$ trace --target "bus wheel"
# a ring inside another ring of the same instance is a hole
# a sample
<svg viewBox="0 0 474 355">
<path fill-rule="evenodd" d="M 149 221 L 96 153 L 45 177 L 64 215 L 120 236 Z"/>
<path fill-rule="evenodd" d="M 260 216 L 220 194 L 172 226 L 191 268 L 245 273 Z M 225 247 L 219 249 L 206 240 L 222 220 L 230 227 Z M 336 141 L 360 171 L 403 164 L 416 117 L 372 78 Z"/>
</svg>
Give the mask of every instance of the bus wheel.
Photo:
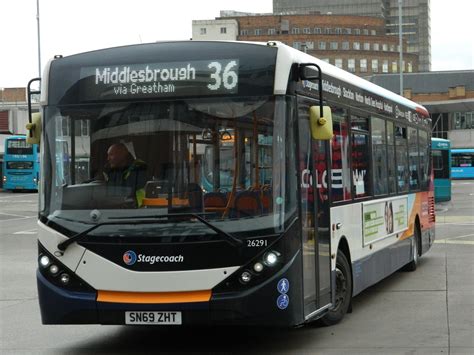
<svg viewBox="0 0 474 355">
<path fill-rule="evenodd" d="M 417 268 L 419 256 L 419 249 L 418 251 L 420 239 L 420 229 L 417 223 L 415 226 L 414 234 L 413 238 L 414 238 L 413 242 L 412 255 L 412 261 L 405 266 L 404 270 L 407 271 L 415 271 Z"/>
<path fill-rule="evenodd" d="M 340 322 L 349 309 L 352 295 L 352 276 L 349 263 L 343 252 L 339 249 L 336 261 L 336 278 L 335 303 L 333 307 L 319 320 L 322 325 L 328 326 L 336 324 Z"/>
</svg>

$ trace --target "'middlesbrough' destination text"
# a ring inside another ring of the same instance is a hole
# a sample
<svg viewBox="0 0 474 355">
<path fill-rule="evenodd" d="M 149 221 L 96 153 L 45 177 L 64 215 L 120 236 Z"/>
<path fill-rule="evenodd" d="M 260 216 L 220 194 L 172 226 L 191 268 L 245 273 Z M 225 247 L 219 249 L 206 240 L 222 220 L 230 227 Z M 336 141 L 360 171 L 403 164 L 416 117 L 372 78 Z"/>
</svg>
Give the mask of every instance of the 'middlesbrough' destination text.
<svg viewBox="0 0 474 355">
<path fill-rule="evenodd" d="M 175 92 L 175 83 L 181 81 L 186 81 L 195 80 L 196 76 L 196 69 L 188 63 L 185 67 L 165 68 L 151 68 L 148 64 L 142 69 L 133 69 L 129 66 L 117 67 L 112 68 L 108 67 L 102 68 L 96 68 L 95 73 L 95 85 L 106 84 L 104 85 L 117 84 L 113 88 L 115 95 L 141 94 L 140 93 L 148 94 L 171 93 Z"/>
</svg>

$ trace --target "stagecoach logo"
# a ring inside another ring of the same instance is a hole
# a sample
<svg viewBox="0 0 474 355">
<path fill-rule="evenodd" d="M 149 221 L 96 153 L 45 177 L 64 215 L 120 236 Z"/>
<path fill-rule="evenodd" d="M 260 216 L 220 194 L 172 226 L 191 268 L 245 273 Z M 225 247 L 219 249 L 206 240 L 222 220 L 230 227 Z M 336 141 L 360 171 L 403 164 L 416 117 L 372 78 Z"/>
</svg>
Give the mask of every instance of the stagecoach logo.
<svg viewBox="0 0 474 355">
<path fill-rule="evenodd" d="M 123 256 L 123 260 L 126 265 L 134 265 L 137 260 L 137 256 L 135 252 L 130 250 L 128 251 L 126 251 Z"/>
<path fill-rule="evenodd" d="M 130 250 L 123 253 L 123 260 L 126 265 L 133 265 L 136 263 L 146 263 L 152 265 L 156 263 L 180 263 L 184 262 L 184 255 L 151 255 L 139 254 L 137 255 L 134 251 Z"/>
</svg>

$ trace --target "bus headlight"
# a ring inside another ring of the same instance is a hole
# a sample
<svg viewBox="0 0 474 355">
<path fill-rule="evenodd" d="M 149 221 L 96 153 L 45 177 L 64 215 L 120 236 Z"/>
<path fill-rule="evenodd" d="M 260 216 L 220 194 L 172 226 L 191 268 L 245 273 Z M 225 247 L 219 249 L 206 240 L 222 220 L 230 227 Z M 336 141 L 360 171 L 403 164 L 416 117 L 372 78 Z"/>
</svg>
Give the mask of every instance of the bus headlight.
<svg viewBox="0 0 474 355">
<path fill-rule="evenodd" d="M 50 260 L 48 256 L 44 255 L 42 255 L 39 260 L 39 264 L 44 268 L 48 267 L 50 264 Z"/>
<path fill-rule="evenodd" d="M 47 281 L 53 285 L 70 291 L 81 292 L 95 292 L 95 289 L 90 286 L 57 258 L 43 247 L 43 246 L 38 240 L 38 271 Z"/>
<path fill-rule="evenodd" d="M 6 183 L 7 181 L 7 177 L 5 176 L 3 176 L 3 183 Z"/>
<path fill-rule="evenodd" d="M 258 273 L 262 272 L 262 271 L 264 267 L 262 263 L 258 262 L 256 263 L 255 263 L 253 267 L 254 271 Z"/>
<path fill-rule="evenodd" d="M 270 267 L 275 265 L 278 261 L 279 253 L 275 251 L 268 251 L 264 256 L 263 260 L 265 265 L 269 266 Z"/>
<path fill-rule="evenodd" d="M 53 265 L 50 266 L 49 271 L 52 275 L 56 275 L 57 274 L 59 270 L 58 266 L 53 264 Z"/>
</svg>

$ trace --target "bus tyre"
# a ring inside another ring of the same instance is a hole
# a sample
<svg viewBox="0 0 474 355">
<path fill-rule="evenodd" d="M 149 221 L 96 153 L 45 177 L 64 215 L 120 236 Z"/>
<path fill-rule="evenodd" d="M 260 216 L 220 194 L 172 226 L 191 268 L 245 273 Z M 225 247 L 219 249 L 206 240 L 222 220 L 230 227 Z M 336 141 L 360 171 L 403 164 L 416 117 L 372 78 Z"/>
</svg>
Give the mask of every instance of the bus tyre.
<svg viewBox="0 0 474 355">
<path fill-rule="evenodd" d="M 352 275 L 349 263 L 344 253 L 339 249 L 336 261 L 336 280 L 335 301 L 335 305 L 320 319 L 320 323 L 325 326 L 328 326 L 336 324 L 341 321 L 348 310 L 351 302 L 352 292 Z"/>
<path fill-rule="evenodd" d="M 419 243 L 421 239 L 420 238 L 420 229 L 417 223 L 415 226 L 413 239 L 412 257 L 412 261 L 405 266 L 404 270 L 407 271 L 415 271 L 417 268 L 419 256 Z"/>
</svg>

